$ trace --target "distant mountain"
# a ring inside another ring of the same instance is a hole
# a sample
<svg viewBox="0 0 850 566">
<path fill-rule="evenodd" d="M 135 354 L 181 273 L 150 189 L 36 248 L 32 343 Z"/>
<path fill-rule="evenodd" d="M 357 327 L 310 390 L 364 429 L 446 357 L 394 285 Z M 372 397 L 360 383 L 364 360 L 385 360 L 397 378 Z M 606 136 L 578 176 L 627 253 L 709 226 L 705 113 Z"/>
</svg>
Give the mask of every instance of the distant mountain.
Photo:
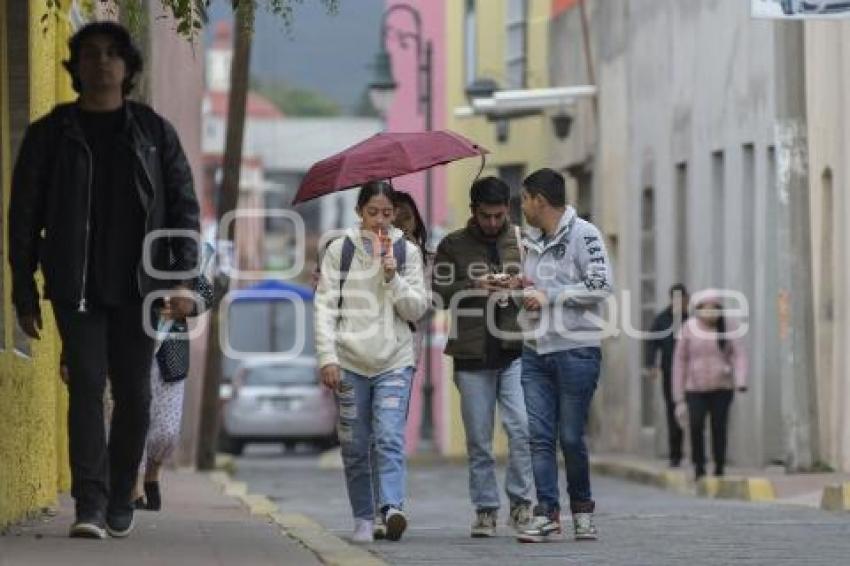
<svg viewBox="0 0 850 566">
<path fill-rule="evenodd" d="M 318 91 L 337 103 L 344 112 L 351 113 L 356 111 L 371 76 L 371 65 L 379 44 L 380 19 L 385 5 L 384 0 L 339 0 L 339 12 L 329 16 L 320 0 L 303 0 L 302 4 L 294 1 L 294 24 L 288 33 L 280 18 L 261 8 L 257 13 L 256 35 L 253 49 L 251 75 L 268 82 L 284 81 L 288 84 Z M 229 0 L 213 1 L 210 11 L 211 30 L 219 20 L 233 20 Z"/>
</svg>

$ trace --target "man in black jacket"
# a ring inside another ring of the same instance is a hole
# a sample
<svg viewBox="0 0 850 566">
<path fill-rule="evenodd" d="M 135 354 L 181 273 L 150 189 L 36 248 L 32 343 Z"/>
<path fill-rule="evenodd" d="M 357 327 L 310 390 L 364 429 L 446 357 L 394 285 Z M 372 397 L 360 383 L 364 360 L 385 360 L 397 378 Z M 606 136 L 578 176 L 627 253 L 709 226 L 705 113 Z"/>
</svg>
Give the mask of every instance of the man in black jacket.
<svg viewBox="0 0 850 566">
<path fill-rule="evenodd" d="M 69 428 L 72 492 L 76 505 L 76 520 L 69 533 L 72 537 L 104 538 L 107 532 L 114 537 L 128 536 L 134 524 L 130 498 L 148 429 L 153 341 L 144 330 L 143 297 L 154 291 L 186 289 L 198 268 L 199 210 L 189 166 L 173 126 L 148 107 L 125 99 L 142 67 L 142 58 L 126 29 L 109 21 L 85 25 L 70 39 L 70 59 L 64 63 L 80 96 L 74 103 L 59 105 L 28 128 L 15 164 L 9 215 L 10 262 L 13 280 L 13 301 L 22 330 L 36 340 L 43 323 L 35 274 L 40 265 L 45 279 L 44 296 L 50 300 L 63 344 L 69 376 Z M 107 449 L 103 420 L 103 394 L 108 374 L 115 404 Z M 191 313 L 194 301 L 179 290 L 168 299 L 170 311 L 179 319 Z M 152 236 L 143 259 L 145 236 Z M 162 229 L 183 231 L 163 235 Z"/>
<path fill-rule="evenodd" d="M 671 304 L 655 318 L 649 331 L 655 335 L 646 341 L 645 376 L 652 379 L 657 379 L 660 373 L 662 377 L 662 385 L 666 408 L 668 431 L 670 466 L 679 467 L 682 459 L 683 431 L 676 417 L 675 410 L 675 402 L 672 395 L 672 364 L 677 335 L 682 323 L 688 318 L 688 309 L 689 297 L 686 287 L 680 283 L 670 288 Z"/>
</svg>

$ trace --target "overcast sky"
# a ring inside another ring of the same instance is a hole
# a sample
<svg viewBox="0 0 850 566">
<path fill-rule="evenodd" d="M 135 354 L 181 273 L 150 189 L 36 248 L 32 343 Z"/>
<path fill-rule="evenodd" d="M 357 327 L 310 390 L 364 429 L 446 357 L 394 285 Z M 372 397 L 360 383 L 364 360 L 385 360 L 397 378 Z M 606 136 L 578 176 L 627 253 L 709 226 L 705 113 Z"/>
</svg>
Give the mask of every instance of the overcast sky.
<svg viewBox="0 0 850 566">
<path fill-rule="evenodd" d="M 302 5 L 295 3 L 295 19 L 291 31 L 287 33 L 280 19 L 261 8 L 257 13 L 257 26 L 252 58 L 252 75 L 266 79 L 282 79 L 294 84 L 319 90 L 347 110 L 356 105 L 371 76 L 371 63 L 378 48 L 380 20 L 385 0 L 339 0 L 340 8 L 336 15 L 328 15 L 320 0 L 304 0 Z M 233 19 L 229 0 L 214 1 L 210 11 L 211 29 L 218 20 Z"/>
</svg>

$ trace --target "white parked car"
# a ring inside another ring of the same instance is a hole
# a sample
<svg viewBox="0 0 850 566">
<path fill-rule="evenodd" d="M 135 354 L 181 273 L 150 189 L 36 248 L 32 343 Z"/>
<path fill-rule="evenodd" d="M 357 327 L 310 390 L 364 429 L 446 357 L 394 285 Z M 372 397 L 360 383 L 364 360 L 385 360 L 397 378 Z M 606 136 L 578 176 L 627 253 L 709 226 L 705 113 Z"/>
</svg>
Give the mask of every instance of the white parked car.
<svg viewBox="0 0 850 566">
<path fill-rule="evenodd" d="M 311 442 L 325 449 L 336 444 L 337 409 L 333 394 L 320 384 L 315 358 L 300 358 L 285 362 L 261 359 L 246 362 L 237 370 L 229 387 L 222 387 L 223 402 L 220 441 L 220 447 L 224 452 L 240 455 L 247 443 L 280 443 L 291 449 L 299 442 Z"/>
</svg>

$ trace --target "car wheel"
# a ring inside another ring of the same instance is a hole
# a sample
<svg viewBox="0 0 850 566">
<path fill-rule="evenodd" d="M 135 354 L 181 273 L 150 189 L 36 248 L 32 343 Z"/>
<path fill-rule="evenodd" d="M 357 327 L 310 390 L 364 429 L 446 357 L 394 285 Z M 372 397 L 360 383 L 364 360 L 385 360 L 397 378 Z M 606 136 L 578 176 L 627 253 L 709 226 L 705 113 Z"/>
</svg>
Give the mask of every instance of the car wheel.
<svg viewBox="0 0 850 566">
<path fill-rule="evenodd" d="M 245 444 L 243 441 L 236 439 L 227 434 L 226 432 L 222 431 L 220 435 L 219 445 L 222 452 L 236 456 L 239 456 L 243 454 Z"/>
<path fill-rule="evenodd" d="M 781 4 L 783 11 L 786 15 L 794 15 L 795 12 L 794 7 L 794 0 L 781 0 Z"/>
</svg>

